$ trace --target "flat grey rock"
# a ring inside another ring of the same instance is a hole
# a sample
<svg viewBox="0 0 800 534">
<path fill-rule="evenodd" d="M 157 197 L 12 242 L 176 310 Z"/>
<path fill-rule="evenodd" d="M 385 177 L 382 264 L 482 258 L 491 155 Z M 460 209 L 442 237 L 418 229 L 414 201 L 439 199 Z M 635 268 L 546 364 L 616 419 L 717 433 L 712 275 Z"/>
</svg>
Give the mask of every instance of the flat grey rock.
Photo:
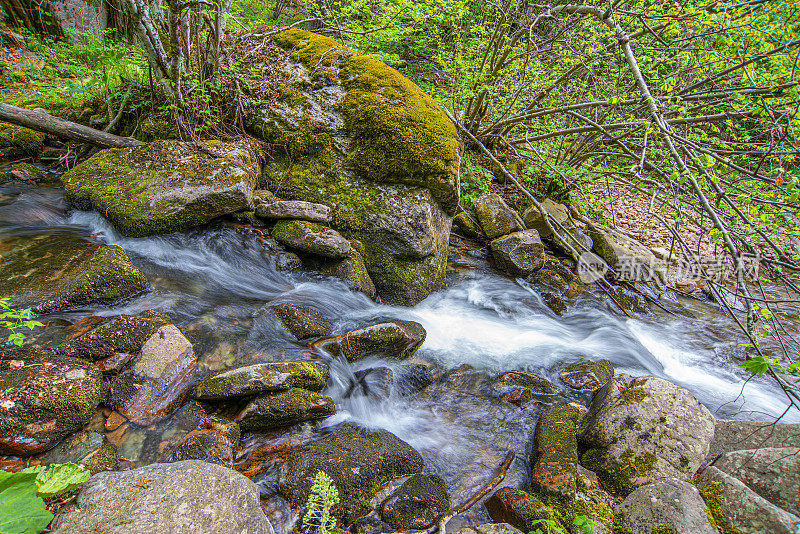
<svg viewBox="0 0 800 534">
<path fill-rule="evenodd" d="M 228 468 L 196 460 L 191 460 L 167 464 L 157 464 L 122 472 L 103 472 L 92 477 L 82 488 L 75 504 L 59 512 L 51 526 L 53 534 L 87 534 L 101 532 L 108 534 L 274 534 L 272 527 L 261 509 L 258 488 L 244 476 Z"/>
</svg>

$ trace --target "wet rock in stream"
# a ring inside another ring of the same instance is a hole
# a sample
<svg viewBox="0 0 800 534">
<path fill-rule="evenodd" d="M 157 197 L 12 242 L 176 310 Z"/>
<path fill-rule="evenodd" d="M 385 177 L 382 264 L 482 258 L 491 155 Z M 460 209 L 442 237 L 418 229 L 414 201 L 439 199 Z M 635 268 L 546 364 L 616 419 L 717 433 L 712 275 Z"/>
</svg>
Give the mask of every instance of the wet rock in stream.
<svg viewBox="0 0 800 534">
<path fill-rule="evenodd" d="M 96 304 L 111 304 L 134 296 L 146 290 L 148 286 L 146 278 L 132 263 L 125 251 L 117 245 L 100 245 L 83 240 L 71 234 L 54 232 L 44 235 L 28 236 L 23 240 L 0 238 L 0 254 L 3 258 L 0 268 L 0 279 L 4 280 L 4 296 L 8 296 L 17 307 L 30 307 L 40 313 L 63 311 Z"/>
<path fill-rule="evenodd" d="M 242 397 L 261 393 L 277 391 L 293 388 L 301 388 L 313 391 L 320 391 L 326 384 L 329 373 L 327 366 L 314 362 L 277 362 L 251 365 L 234 369 L 220 373 L 204 379 L 196 386 L 194 394 L 195 398 L 202 400 L 216 400 Z"/>
<path fill-rule="evenodd" d="M 397 319 L 390 322 L 370 326 L 360 329 L 351 331 L 339 336 L 320 340 L 314 344 L 321 349 L 335 356 L 342 355 L 347 361 L 352 362 L 369 355 L 391 358 L 405 359 L 411 356 L 425 340 L 426 333 L 423 327 L 419 323 Z"/>
<path fill-rule="evenodd" d="M 17 349 L 0 350 L 0 453 L 25 457 L 51 449 L 63 439 L 88 423 L 106 390 L 100 371 L 93 365 L 85 360 L 60 356 L 34 349 L 21 348 Z"/>
</svg>

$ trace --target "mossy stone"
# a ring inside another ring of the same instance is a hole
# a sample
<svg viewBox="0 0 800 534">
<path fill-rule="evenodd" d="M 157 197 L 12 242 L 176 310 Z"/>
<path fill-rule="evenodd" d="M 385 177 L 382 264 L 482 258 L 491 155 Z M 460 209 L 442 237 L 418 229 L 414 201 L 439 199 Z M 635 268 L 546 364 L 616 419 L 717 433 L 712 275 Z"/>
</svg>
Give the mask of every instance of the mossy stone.
<svg viewBox="0 0 800 534">
<path fill-rule="evenodd" d="M 383 502 L 380 506 L 380 516 L 383 522 L 397 530 L 420 530 L 430 527 L 438 517 L 450 510 L 451 504 L 444 480 L 440 476 L 431 474 L 426 475 L 414 474 L 388 497 Z"/>
<path fill-rule="evenodd" d="M 259 396 L 252 400 L 235 418 L 243 432 L 250 432 L 267 430 L 301 422 L 328 417 L 336 413 L 336 408 L 332 399 L 319 393 L 297 388 L 292 388 L 282 391 Z"/>
<path fill-rule="evenodd" d="M 210 400 L 228 399 L 284 390 L 291 388 L 300 388 L 312 391 L 320 391 L 325 385 L 329 376 L 327 366 L 314 362 L 272 362 L 251 365 L 226 371 L 204 379 L 195 388 L 194 396 L 199 399 Z"/>
<path fill-rule="evenodd" d="M 79 209 L 88 210 L 94 209 L 111 222 L 123 235 L 137 237 L 174 232 L 206 223 L 217 217 L 252 208 L 252 193 L 259 177 L 259 166 L 247 149 L 233 144 L 211 143 L 213 156 L 201 151 L 190 144 L 177 141 L 157 141 L 147 145 L 131 148 L 117 148 L 102 150 L 64 174 L 62 180 L 68 200 Z"/>
</svg>

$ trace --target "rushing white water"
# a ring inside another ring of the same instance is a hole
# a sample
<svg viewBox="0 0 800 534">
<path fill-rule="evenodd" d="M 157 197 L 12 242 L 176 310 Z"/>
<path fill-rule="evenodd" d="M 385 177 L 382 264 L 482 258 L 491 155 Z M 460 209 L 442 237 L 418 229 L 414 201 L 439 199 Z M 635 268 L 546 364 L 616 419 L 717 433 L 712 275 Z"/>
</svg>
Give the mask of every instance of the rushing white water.
<svg viewBox="0 0 800 534">
<path fill-rule="evenodd" d="M 628 318 L 609 311 L 598 298 L 586 294 L 561 317 L 553 314 L 533 288 L 477 265 L 449 275 L 445 287 L 413 308 L 377 304 L 338 281 L 303 272 L 282 271 L 277 266 L 278 250 L 242 231 L 224 227 L 139 239 L 122 238 L 99 214 L 68 210 L 61 192 L 46 189 L 0 188 L 0 240 L 11 242 L 30 234 L 67 231 L 84 238 L 122 246 L 151 281 L 154 290 L 118 307 L 87 310 L 64 315 L 73 319 L 89 313 L 110 315 L 156 309 L 166 312 L 189 335 L 208 370 L 243 363 L 253 353 L 298 357 L 307 349 L 262 313 L 263 306 L 283 301 L 313 306 L 334 321 L 338 333 L 390 318 L 414 320 L 426 327 L 427 339 L 415 357 L 432 363 L 445 379 L 466 363 L 474 369 L 416 395 L 404 396 L 396 392 L 381 398 L 349 393 L 357 370 L 386 366 L 398 373 L 400 363 L 369 358 L 353 364 L 332 361 L 332 382 L 327 391 L 337 402 L 338 414 L 324 423 L 328 426 L 347 420 L 393 432 L 423 453 L 427 468 L 445 476 L 455 501 L 471 492 L 502 459 L 502 451 L 516 450 L 520 456 L 510 478 L 523 481 L 534 413 L 477 393 L 496 374 L 511 370 L 524 370 L 546 376 L 558 385 L 558 371 L 566 364 L 583 359 L 609 359 L 620 373 L 657 375 L 687 388 L 719 418 L 770 419 L 782 414 L 788 405 L 783 393 L 766 379 L 750 379 L 734 360 L 741 355 L 734 325 L 709 303 L 672 304 L 675 315 L 660 311 Z M 236 356 L 220 364 L 218 354 L 225 343 Z M 789 411 L 783 421 L 800 421 L 798 411 Z M 580 394 L 564 390 L 564 397 L 588 399 Z"/>
</svg>

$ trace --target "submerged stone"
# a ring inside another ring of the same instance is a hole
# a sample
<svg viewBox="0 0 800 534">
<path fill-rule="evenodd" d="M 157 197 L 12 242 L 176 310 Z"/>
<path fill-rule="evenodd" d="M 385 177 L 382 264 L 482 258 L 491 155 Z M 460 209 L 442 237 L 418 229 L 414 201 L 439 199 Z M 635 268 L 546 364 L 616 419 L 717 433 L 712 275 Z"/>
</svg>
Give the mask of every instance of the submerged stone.
<svg viewBox="0 0 800 534">
<path fill-rule="evenodd" d="M 326 317 L 313 308 L 306 306 L 302 306 L 289 303 L 283 303 L 274 306 L 270 306 L 270 310 L 274 313 L 285 327 L 299 340 L 315 337 L 319 337 L 331 334 L 333 327 Z"/>
<path fill-rule="evenodd" d="M 9 296 L 16 307 L 32 307 L 36 312 L 45 313 L 63 311 L 96 304 L 111 304 L 136 295 L 146 290 L 148 286 L 146 278 L 133 264 L 123 249 L 116 245 L 100 245 L 88 242 L 70 234 L 55 233 L 28 237 L 23 241 L 5 241 L 0 238 L 0 254 L 3 258 L 0 268 L 0 276 L 4 281 L 4 296 Z"/>
<path fill-rule="evenodd" d="M 79 209 L 88 210 L 94 209 L 111 222 L 123 235 L 136 237 L 168 233 L 204 224 L 218 217 L 253 207 L 252 194 L 259 177 L 259 165 L 247 149 L 239 145 L 208 142 L 209 149 L 204 152 L 191 143 L 176 141 L 157 141 L 147 145 L 131 148 L 114 148 L 102 150 L 63 175 L 62 180 L 68 200 Z"/>
<path fill-rule="evenodd" d="M 195 387 L 195 398 L 203 400 L 215 400 L 239 397 L 292 388 L 301 388 L 313 391 L 319 391 L 325 386 L 328 375 L 328 368 L 322 364 L 311 362 L 276 362 L 257 364 L 230 370 L 205 379 Z"/>
<path fill-rule="evenodd" d="M 576 494 L 578 471 L 578 448 L 576 434 L 579 422 L 583 415 L 574 405 L 559 403 L 547 407 L 542 413 L 536 427 L 535 436 L 536 443 L 531 478 L 533 487 L 547 493 L 572 498 Z"/>
</svg>

